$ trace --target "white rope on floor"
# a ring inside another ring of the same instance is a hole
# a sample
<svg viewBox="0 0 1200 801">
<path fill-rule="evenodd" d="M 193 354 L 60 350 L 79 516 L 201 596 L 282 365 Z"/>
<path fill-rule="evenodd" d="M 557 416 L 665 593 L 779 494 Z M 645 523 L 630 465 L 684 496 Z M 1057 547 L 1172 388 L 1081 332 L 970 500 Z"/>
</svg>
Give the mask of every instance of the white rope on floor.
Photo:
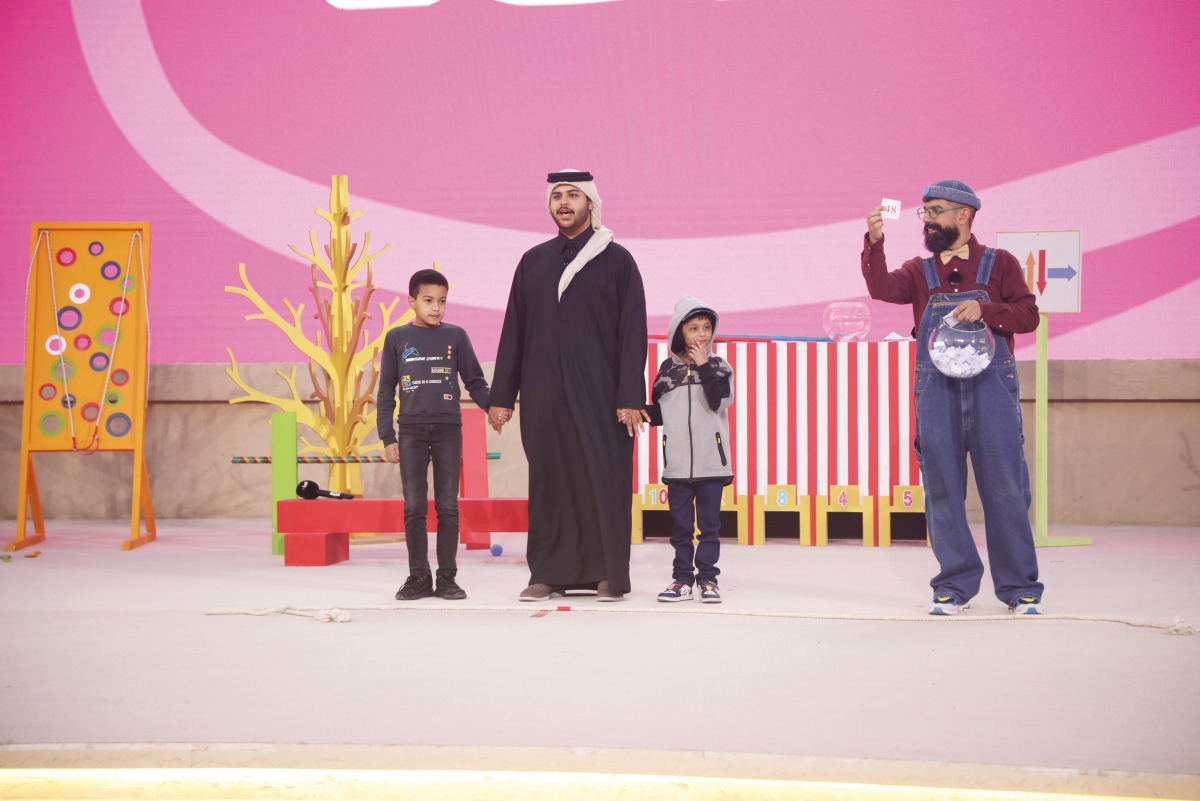
<svg viewBox="0 0 1200 801">
<path fill-rule="evenodd" d="M 1193 635 L 1197 630 L 1178 615 L 1168 624 L 1106 616 L 1064 614 L 1016 615 L 896 616 L 769 612 L 723 608 L 719 609 L 641 608 L 610 605 L 582 606 L 557 605 L 553 606 L 516 605 L 500 606 L 426 605 L 407 605 L 327 607 L 284 607 L 260 609 L 220 609 L 207 611 L 205 615 L 248 615 L 253 616 L 292 615 L 310 617 L 322 622 L 351 622 L 350 611 L 459 612 L 555 612 L 623 614 L 690 615 L 779 618 L 784 619 L 889 622 L 964 622 L 1063 621 L 1113 623 L 1135 627 L 1159 629 L 1170 635 Z"/>
</svg>

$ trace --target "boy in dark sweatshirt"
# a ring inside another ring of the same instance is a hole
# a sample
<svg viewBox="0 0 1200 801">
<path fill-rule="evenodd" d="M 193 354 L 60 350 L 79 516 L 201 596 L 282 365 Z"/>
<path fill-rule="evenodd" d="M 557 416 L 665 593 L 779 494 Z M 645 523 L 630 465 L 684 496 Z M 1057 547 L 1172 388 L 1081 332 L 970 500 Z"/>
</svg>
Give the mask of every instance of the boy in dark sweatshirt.
<svg viewBox="0 0 1200 801">
<path fill-rule="evenodd" d="M 675 550 L 671 584 L 657 596 L 660 602 L 678 602 L 693 598 L 693 585 L 698 584 L 702 603 L 719 603 L 721 599 L 717 582 L 719 553 L 720 507 L 723 488 L 734 480 L 728 450 L 728 409 L 733 400 L 732 367 L 711 351 L 718 321 L 716 312 L 689 295 L 678 300 L 668 331 L 671 354 L 660 366 L 652 388 L 652 404 L 648 407 L 651 425 L 663 425 L 663 481 L 667 484 L 668 502 L 672 523 L 670 540 Z M 694 530 L 700 528 L 698 543 L 694 543 Z"/>
<path fill-rule="evenodd" d="M 439 271 L 427 269 L 416 272 L 409 281 L 409 303 L 415 314 L 412 322 L 393 328 L 386 334 L 381 363 L 377 402 L 377 427 L 388 461 L 400 463 L 405 507 L 405 537 L 410 574 L 395 596 L 397 600 L 412 600 L 434 596 L 449 600 L 465 599 L 466 594 L 456 582 L 456 553 L 459 542 L 458 492 L 461 466 L 462 440 L 459 376 L 474 402 L 487 411 L 490 391 L 466 331 L 460 327 L 443 323 L 449 282 Z M 435 507 L 437 514 L 437 579 L 434 585 L 428 558 L 427 508 L 428 504 L 428 466 L 432 461 Z M 400 396 L 397 438 L 397 388 Z"/>
</svg>

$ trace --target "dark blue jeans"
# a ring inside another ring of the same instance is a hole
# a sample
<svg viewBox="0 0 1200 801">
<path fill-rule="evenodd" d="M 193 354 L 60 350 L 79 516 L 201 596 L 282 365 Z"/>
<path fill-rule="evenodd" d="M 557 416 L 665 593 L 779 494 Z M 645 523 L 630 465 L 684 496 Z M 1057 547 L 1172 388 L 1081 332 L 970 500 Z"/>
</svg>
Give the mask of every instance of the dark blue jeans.
<svg viewBox="0 0 1200 801">
<path fill-rule="evenodd" d="M 442 424 L 403 424 L 399 426 L 400 467 L 405 507 L 405 534 L 410 574 L 429 573 L 427 520 L 428 498 L 428 467 L 432 459 L 435 507 L 437 515 L 437 551 L 438 575 L 456 575 L 456 554 L 459 543 L 459 512 L 457 503 L 461 467 L 462 429 L 460 425 Z"/>
<path fill-rule="evenodd" d="M 984 568 L 967 522 L 965 506 L 967 485 L 966 457 L 970 456 L 985 519 L 986 543 L 995 596 L 1011 606 L 1024 594 L 1040 598 L 1044 587 L 1038 580 L 1037 558 L 1028 514 L 1031 500 L 1029 477 L 1022 447 L 1024 441 L 1015 364 L 1006 351 L 987 370 L 971 380 L 948 378 L 931 367 L 918 364 L 914 384 L 917 418 L 915 445 L 922 474 L 931 544 L 941 569 L 931 582 L 935 595 L 948 594 L 963 604 L 979 592 Z"/>
<path fill-rule="evenodd" d="M 720 572 L 716 565 L 720 554 L 720 514 L 721 497 L 725 483 L 723 478 L 667 482 L 668 502 L 672 523 L 670 541 L 675 551 L 672 576 L 674 581 L 692 586 L 696 583 L 715 581 Z M 697 526 L 700 532 L 698 543 L 694 544 L 694 533 Z"/>
</svg>

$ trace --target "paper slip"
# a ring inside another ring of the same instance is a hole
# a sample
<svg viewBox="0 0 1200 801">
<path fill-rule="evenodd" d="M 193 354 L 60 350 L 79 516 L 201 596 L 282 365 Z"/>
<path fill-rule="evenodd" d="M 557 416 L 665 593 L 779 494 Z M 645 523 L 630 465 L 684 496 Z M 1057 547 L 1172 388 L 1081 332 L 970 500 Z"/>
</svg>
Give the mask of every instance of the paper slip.
<svg viewBox="0 0 1200 801">
<path fill-rule="evenodd" d="M 883 198 L 880 205 L 883 206 L 881 216 L 886 219 L 900 219 L 901 202 L 893 199 Z"/>
</svg>

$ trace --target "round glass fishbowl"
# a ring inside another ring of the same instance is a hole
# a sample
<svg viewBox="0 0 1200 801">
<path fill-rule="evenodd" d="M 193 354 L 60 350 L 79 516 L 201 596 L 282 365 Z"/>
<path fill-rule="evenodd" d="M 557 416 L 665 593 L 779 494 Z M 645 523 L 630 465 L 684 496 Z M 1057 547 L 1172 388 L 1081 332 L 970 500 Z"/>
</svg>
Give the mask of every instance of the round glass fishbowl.
<svg viewBox="0 0 1200 801">
<path fill-rule="evenodd" d="M 823 313 L 822 323 L 826 335 L 834 341 L 859 341 L 865 338 L 870 329 L 871 317 L 869 308 L 863 302 L 834 302 L 827 305 Z"/>
<path fill-rule="evenodd" d="M 946 376 L 954 378 L 971 378 L 983 372 L 992 361 L 995 351 L 994 337 L 990 329 L 982 320 L 971 322 L 958 321 L 950 314 L 942 318 L 938 326 L 931 332 L 928 347 L 931 360 L 936 368 Z"/>
</svg>

